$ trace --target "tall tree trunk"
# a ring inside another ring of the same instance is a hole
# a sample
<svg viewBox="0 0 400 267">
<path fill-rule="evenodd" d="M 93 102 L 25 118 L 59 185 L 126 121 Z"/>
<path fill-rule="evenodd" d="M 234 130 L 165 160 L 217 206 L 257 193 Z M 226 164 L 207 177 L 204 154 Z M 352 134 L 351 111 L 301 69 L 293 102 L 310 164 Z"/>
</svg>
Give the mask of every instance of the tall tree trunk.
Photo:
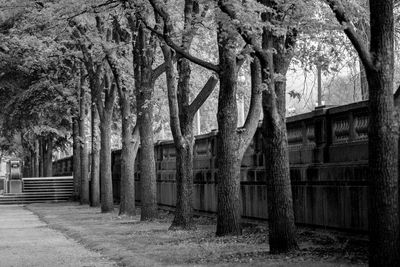
<svg viewBox="0 0 400 267">
<path fill-rule="evenodd" d="M 96 207 L 100 206 L 100 179 L 99 175 L 100 175 L 99 171 L 100 153 L 100 144 L 99 117 L 97 108 L 95 103 L 92 102 L 91 109 L 91 133 L 92 133 L 91 137 L 92 141 L 91 144 L 91 173 L 90 171 L 91 177 L 91 193 L 90 195 L 91 199 L 90 204 L 92 207 Z"/>
<path fill-rule="evenodd" d="M 276 83 L 276 94 L 272 95 L 265 91 L 263 93 L 263 108 L 264 116 L 262 128 L 262 133 L 265 145 L 264 153 L 266 165 L 267 194 L 268 212 L 269 237 L 270 253 L 280 253 L 289 251 L 298 248 L 296 238 L 294 219 L 292 195 L 290 177 L 287 137 L 284 100 L 285 98 L 285 83 Z"/>
<path fill-rule="evenodd" d="M 120 92 L 120 104 L 122 120 L 122 139 L 121 162 L 121 197 L 119 214 L 122 215 L 134 216 L 136 214 L 135 199 L 135 182 L 134 171 L 135 161 L 139 145 L 139 132 L 138 127 L 132 128 L 132 116 L 129 99 L 131 95 L 126 92 Z"/>
<path fill-rule="evenodd" d="M 267 194 L 268 203 L 269 229 L 269 243 L 271 253 L 283 253 L 291 250 L 298 249 L 296 238 L 296 230 L 294 222 L 293 200 L 292 195 L 289 164 L 288 147 L 286 123 L 286 82 L 279 79 L 275 80 L 275 73 L 285 78 L 292 56 L 293 44 L 284 46 L 289 42 L 285 39 L 290 38 L 290 30 L 286 38 L 273 36 L 273 33 L 265 31 L 263 35 L 263 48 L 269 56 L 269 66 L 262 66 L 265 70 L 263 80 L 270 80 L 269 89 L 263 92 L 263 108 L 264 116 L 263 120 L 262 131 L 265 147 L 264 151 L 266 166 Z M 274 48 L 278 52 L 273 55 L 270 50 Z M 268 73 L 267 69 L 275 71 Z"/>
<path fill-rule="evenodd" d="M 30 158 L 30 172 L 29 177 L 35 177 L 35 149 L 33 149 L 32 151 L 31 149 Z M 2 156 L 0 153 L 0 163 L 1 161 Z"/>
<path fill-rule="evenodd" d="M 88 38 L 84 30 L 80 26 L 76 25 L 73 34 L 74 38 L 78 38 L 79 43 L 83 56 L 83 62 L 88 73 L 92 99 L 96 104 L 100 119 L 100 132 L 101 138 L 100 161 L 100 179 L 101 211 L 104 212 L 109 212 L 113 211 L 113 195 L 112 184 L 111 161 L 111 127 L 114 102 L 116 95 L 116 85 L 110 81 L 109 73 L 105 69 L 102 62 L 98 62 L 93 59 L 90 51 L 91 47 L 81 40 Z M 106 33 L 105 24 L 101 16 L 96 16 L 96 24 L 97 30 L 103 42 L 109 42 L 111 35 Z"/>
<path fill-rule="evenodd" d="M 399 230 L 398 194 L 397 161 L 398 154 L 397 147 L 398 140 L 395 136 L 393 128 L 394 122 L 392 114 L 393 108 L 392 83 L 384 73 L 380 71 L 376 73 L 368 73 L 369 88 L 374 88 L 369 93 L 369 108 L 370 112 L 369 119 L 369 138 L 368 142 L 369 154 L 369 219 L 370 253 L 369 262 L 370 266 L 398 266 L 399 262 L 399 242 L 398 238 Z"/>
<path fill-rule="evenodd" d="M 154 87 L 154 85 L 146 84 L 148 85 L 142 84 L 142 88 L 137 88 L 137 123 L 139 127 L 141 148 L 140 153 L 140 162 L 139 160 L 140 172 L 141 198 L 141 220 L 150 220 L 158 217 L 158 211 L 156 199 L 157 193 L 156 182 L 155 159 L 154 149 L 153 116 L 153 105 L 151 104 Z"/>
<path fill-rule="evenodd" d="M 369 89 L 369 128 L 368 132 L 369 164 L 369 219 L 370 251 L 369 262 L 370 266 L 400 266 L 399 227 L 398 170 L 397 162 L 398 156 L 398 139 L 396 135 L 394 116 L 393 87 L 394 50 L 393 41 L 394 22 L 393 17 L 393 1 L 370 1 L 371 15 L 371 53 L 379 63 L 375 63 L 375 69 L 367 69 L 367 74 Z"/>
<path fill-rule="evenodd" d="M 189 109 L 190 105 L 189 99 L 190 93 L 190 76 L 191 70 L 189 61 L 184 58 L 180 58 L 178 62 L 178 71 L 179 75 L 178 86 L 175 85 L 175 77 L 171 49 L 163 44 L 162 49 L 167 66 L 166 70 L 166 74 L 168 90 L 168 98 L 170 114 L 170 123 L 176 151 L 176 206 L 174 219 L 170 227 L 171 230 L 189 230 L 194 228 L 193 221 L 193 201 L 192 197 L 193 191 L 193 147 L 194 143 L 193 128 L 193 123 L 194 111 Z M 190 48 L 190 41 L 183 37 L 183 42 L 186 49 Z M 192 1 L 185 1 L 186 5 Z M 189 15 L 186 13 L 186 20 Z"/>
<path fill-rule="evenodd" d="M 112 115 L 112 111 L 110 112 L 104 112 L 102 118 L 101 116 L 100 125 L 101 140 L 100 159 L 101 164 L 100 167 L 100 178 L 101 208 L 102 213 L 109 212 L 113 211 L 113 197 L 112 182 L 111 159 L 111 131 Z"/>
<path fill-rule="evenodd" d="M 43 144 L 43 137 L 40 137 L 39 140 L 39 177 L 44 177 L 44 161 Z"/>
<path fill-rule="evenodd" d="M 286 81 L 280 77 L 286 77 L 287 72 L 293 55 L 294 46 L 297 39 L 297 29 L 292 27 L 286 27 L 286 35 L 277 35 L 272 29 L 264 29 L 262 36 L 262 44 L 263 56 L 261 57 L 263 72 L 263 81 L 268 85 L 268 89 L 263 91 L 263 118 L 262 133 L 265 147 L 264 151 L 265 161 L 267 188 L 269 236 L 270 253 L 282 253 L 298 249 L 296 238 L 296 230 L 294 222 L 293 201 L 291 186 L 288 149 L 287 133 L 286 126 Z M 276 14 L 281 12 L 282 7 L 278 4 L 276 0 L 258 0 L 264 5 L 275 10 L 276 12 L 265 12 L 262 17 L 264 21 L 274 22 L 274 21 L 283 19 Z M 276 80 L 276 74 L 279 76 Z"/>
<path fill-rule="evenodd" d="M 44 177 L 51 177 L 52 175 L 52 162 L 53 142 L 51 137 L 49 136 L 45 138 L 43 143 L 44 159 Z"/>
<path fill-rule="evenodd" d="M 133 17 L 129 17 L 132 32 L 137 35 L 136 44 L 133 48 L 133 53 L 135 65 L 135 83 L 137 110 L 137 124 L 139 128 L 141 147 L 139 165 L 140 171 L 141 205 L 141 220 L 151 220 L 158 217 L 156 177 L 155 165 L 154 144 L 153 121 L 154 123 L 153 112 L 153 105 L 154 83 L 155 79 L 152 66 L 154 60 L 156 43 L 154 38 L 144 25 L 137 21 L 135 21 Z"/>
<path fill-rule="evenodd" d="M 237 72 L 241 65 L 236 62 L 236 56 L 231 49 L 225 47 L 220 53 L 220 65 L 222 70 L 220 74 L 220 90 L 217 115 L 219 130 L 217 137 L 218 190 L 217 235 L 234 235 L 241 234 L 240 220 L 241 216 L 240 196 L 240 169 L 243 156 L 247 148 L 252 140 L 257 128 L 261 112 L 261 67 L 259 61 L 255 58 L 251 64 L 251 97 L 249 110 L 244 125 L 240 130 L 236 129 L 238 117 L 237 103 L 236 98 Z"/>
<path fill-rule="evenodd" d="M 39 177 L 39 165 L 40 157 L 39 142 L 38 138 L 36 138 L 35 143 L 34 160 L 34 172 L 33 177 Z"/>
<path fill-rule="evenodd" d="M 181 146 L 176 146 L 176 185 L 177 194 L 175 215 L 172 223 L 170 229 L 193 229 L 193 197 L 193 146 L 194 142 L 192 122 L 190 125 L 186 125 L 187 131 L 182 133 L 186 135 Z"/>
<path fill-rule="evenodd" d="M 133 86 L 130 91 L 126 86 L 126 82 L 124 78 L 120 67 L 118 63 L 118 55 L 105 45 L 103 45 L 103 51 L 104 51 L 115 81 L 115 85 L 118 91 L 119 97 L 120 110 L 122 119 L 122 131 L 121 136 L 122 140 L 121 161 L 120 209 L 119 212 L 120 215 L 134 216 L 136 212 L 135 201 L 135 169 L 134 171 L 136 157 L 139 146 L 139 129 L 135 126 L 133 129 L 133 115 L 131 109 L 131 104 L 130 100 L 133 94 Z M 118 20 L 115 16 L 114 21 L 114 40 L 119 44 L 121 40 L 120 36 L 121 30 Z"/>
<path fill-rule="evenodd" d="M 81 160 L 80 165 L 81 163 L 81 178 L 80 201 L 81 204 L 89 204 L 89 163 L 88 146 L 86 138 L 87 131 L 86 130 L 87 106 L 87 99 L 84 85 L 86 77 L 82 74 L 80 85 L 80 114 L 79 125 L 81 146 L 80 147 Z"/>
<path fill-rule="evenodd" d="M 172 230 L 188 230 L 194 228 L 193 221 L 193 200 L 192 196 L 193 192 L 193 147 L 194 143 L 193 128 L 193 121 L 194 115 L 212 92 L 217 82 L 216 78 L 211 76 L 194 100 L 190 104 L 190 65 L 188 60 L 184 58 L 178 59 L 178 68 L 179 78 L 177 88 L 175 85 L 175 76 L 171 50 L 165 43 L 162 47 L 166 66 L 166 73 L 168 93 L 168 99 L 170 114 L 170 124 L 176 151 L 176 203 L 175 216 L 170 228 Z M 183 43 L 186 43 L 185 47 L 189 47 L 189 40 L 183 36 Z M 193 8 L 190 0 L 184 2 L 190 7 L 185 7 L 190 10 Z M 190 15 L 186 14 L 186 18 Z"/>
<path fill-rule="evenodd" d="M 341 2 L 336 0 L 326 0 L 339 21 L 344 27 L 344 31 L 352 43 L 365 67 L 368 81 L 369 93 L 369 121 L 368 134 L 369 172 L 369 195 L 368 219 L 370 239 L 369 254 L 369 266 L 400 266 L 399 222 L 398 167 L 397 163 L 398 157 L 398 123 L 394 120 L 393 81 L 394 57 L 394 5 L 393 0 L 369 1 L 370 9 L 370 51 L 366 46 L 364 41 L 357 35 L 354 27 L 349 19 Z"/>
<path fill-rule="evenodd" d="M 218 193 L 217 210 L 217 227 L 216 236 L 229 235 L 240 235 L 242 230 L 240 224 L 241 213 L 240 198 L 240 173 L 241 159 L 239 155 L 239 138 L 236 131 L 237 127 L 238 116 L 236 96 L 237 90 L 236 52 L 228 46 L 234 40 L 219 37 L 224 40 L 219 43 L 219 54 L 221 70 L 220 77 L 220 89 L 218 103 L 217 119 L 218 123 L 217 148 L 218 179 L 217 182 Z M 224 34 L 221 25 L 219 31 L 219 35 Z"/>
<path fill-rule="evenodd" d="M 79 123 L 78 118 L 74 117 L 73 120 L 73 150 L 73 171 L 74 187 L 73 198 L 74 200 L 78 200 L 80 195 L 80 180 L 81 174 L 80 155 L 80 151 L 79 130 Z"/>
</svg>

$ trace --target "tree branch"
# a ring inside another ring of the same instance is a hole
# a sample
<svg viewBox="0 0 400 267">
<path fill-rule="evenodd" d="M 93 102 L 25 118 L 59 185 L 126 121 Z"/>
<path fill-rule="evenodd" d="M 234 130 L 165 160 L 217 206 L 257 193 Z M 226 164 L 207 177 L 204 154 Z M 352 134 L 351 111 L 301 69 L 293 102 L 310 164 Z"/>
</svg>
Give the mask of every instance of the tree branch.
<svg viewBox="0 0 400 267">
<path fill-rule="evenodd" d="M 263 65 L 268 65 L 268 55 L 257 42 L 256 36 L 253 34 L 251 34 L 239 27 L 236 28 L 238 32 L 246 43 L 246 44 L 251 45 L 256 55 L 259 59 Z M 237 17 L 235 11 L 230 7 L 233 7 L 226 4 L 226 3 L 222 1 L 218 1 L 218 3 L 220 10 L 226 14 L 232 19 L 237 19 Z"/>
<path fill-rule="evenodd" d="M 134 127 L 132 135 L 132 142 L 134 142 L 134 155 L 136 155 L 138 151 L 140 143 L 140 137 L 139 126 L 136 124 Z"/>
<path fill-rule="evenodd" d="M 113 82 L 111 86 L 109 94 L 106 97 L 104 101 L 105 103 L 104 102 L 106 112 L 108 112 L 112 110 L 113 106 L 115 101 L 116 95 L 117 86 L 115 82 Z"/>
<path fill-rule="evenodd" d="M 253 137 L 258 125 L 260 118 L 262 108 L 261 103 L 262 99 L 262 95 L 261 84 L 262 84 L 261 77 L 261 67 L 259 59 L 255 58 L 254 57 L 254 61 L 250 64 L 251 72 L 251 93 L 250 108 L 243 127 L 240 130 L 239 134 L 241 142 L 241 147 L 243 151 L 240 153 L 244 153 L 248 146 L 248 145 Z"/>
<path fill-rule="evenodd" d="M 166 75 L 168 95 L 168 101 L 170 113 L 170 121 L 172 134 L 176 144 L 182 145 L 184 142 L 181 130 L 179 115 L 179 108 L 177 96 L 175 80 L 174 67 L 172 61 L 171 48 L 164 44 L 161 47 L 163 53 L 166 66 Z"/>
<path fill-rule="evenodd" d="M 152 81 L 155 82 L 159 77 L 160 76 L 166 71 L 167 67 L 167 63 L 165 62 L 155 68 L 152 72 Z M 172 62 L 175 63 L 176 61 L 176 56 L 173 56 L 172 58 Z"/>
<path fill-rule="evenodd" d="M 345 12 L 344 8 L 340 1 L 334 0 L 325 0 L 328 4 L 334 13 L 338 21 L 344 28 L 343 30 L 353 45 L 358 54 L 366 69 L 374 69 L 374 65 L 373 62 L 372 57 L 367 47 L 362 40 L 362 39 L 358 34 L 354 26 L 347 16 Z"/>
<path fill-rule="evenodd" d="M 188 109 L 189 113 L 193 116 L 200 108 L 210 95 L 213 91 L 218 81 L 218 79 L 216 76 L 212 75 L 208 80 L 196 97 L 189 106 Z"/>
<path fill-rule="evenodd" d="M 170 35 L 173 31 L 172 32 L 173 26 L 169 14 L 165 11 L 165 7 L 163 3 L 157 0 L 149 0 L 155 11 L 158 14 L 163 18 L 164 22 L 164 31 L 162 34 L 153 28 L 149 26 L 142 17 L 141 20 L 147 28 L 165 41 L 167 45 L 173 49 L 178 54 L 194 63 L 219 74 L 220 70 L 220 66 L 203 60 L 193 56 L 183 48 L 177 45 L 172 39 Z"/>
</svg>

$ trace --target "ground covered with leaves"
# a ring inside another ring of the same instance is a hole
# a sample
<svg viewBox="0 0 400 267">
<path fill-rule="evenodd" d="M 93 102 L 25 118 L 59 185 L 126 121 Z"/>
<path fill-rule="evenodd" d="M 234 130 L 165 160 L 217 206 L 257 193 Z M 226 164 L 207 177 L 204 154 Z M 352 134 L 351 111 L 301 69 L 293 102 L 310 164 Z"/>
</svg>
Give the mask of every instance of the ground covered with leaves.
<svg viewBox="0 0 400 267">
<path fill-rule="evenodd" d="M 122 266 L 163 266 L 167 265 L 194 266 L 207 266 L 211 265 L 226 266 L 340 266 L 367 265 L 367 240 L 365 236 L 328 231 L 300 228 L 298 234 L 300 249 L 296 252 L 280 255 L 269 254 L 267 225 L 245 223 L 243 236 L 215 237 L 215 231 L 216 223 L 214 218 L 196 216 L 197 229 L 190 231 L 172 231 L 168 230 L 174 214 L 167 211 L 160 211 L 160 218 L 151 222 L 140 222 L 140 209 L 137 210 L 137 216 L 131 217 L 123 217 L 119 216 L 116 208 L 114 213 L 102 214 L 98 208 L 91 208 L 73 203 L 58 203 L 56 204 L 31 204 L 26 207 L 36 214 L 52 228 L 63 232 L 66 236 L 79 242 L 90 249 L 97 251 Z"/>
</svg>

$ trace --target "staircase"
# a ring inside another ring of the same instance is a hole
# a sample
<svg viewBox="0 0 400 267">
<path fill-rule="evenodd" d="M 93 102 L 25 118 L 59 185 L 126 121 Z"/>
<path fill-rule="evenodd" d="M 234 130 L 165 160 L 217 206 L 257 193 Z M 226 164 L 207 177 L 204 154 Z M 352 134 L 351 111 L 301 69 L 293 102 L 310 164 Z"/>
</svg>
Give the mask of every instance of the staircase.
<svg viewBox="0 0 400 267">
<path fill-rule="evenodd" d="M 22 193 L 17 193 L 0 195 L 0 205 L 5 204 L 24 204 L 46 202 L 55 202 L 66 201 L 70 199 L 72 195 L 73 191 L 73 179 L 71 175 L 67 177 L 52 177 L 30 178 L 22 178 Z"/>
</svg>

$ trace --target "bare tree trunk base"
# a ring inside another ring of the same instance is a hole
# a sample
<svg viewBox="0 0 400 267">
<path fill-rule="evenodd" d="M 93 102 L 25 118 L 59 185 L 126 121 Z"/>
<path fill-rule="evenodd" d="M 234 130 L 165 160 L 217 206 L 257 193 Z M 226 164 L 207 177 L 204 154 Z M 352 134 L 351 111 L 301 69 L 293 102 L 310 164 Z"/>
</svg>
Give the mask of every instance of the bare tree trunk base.
<svg viewBox="0 0 400 267">
<path fill-rule="evenodd" d="M 186 231 L 196 230 L 197 228 L 192 219 L 188 221 L 183 219 L 184 218 L 179 218 L 175 217 L 170 227 L 169 226 L 169 230 L 173 231 L 177 231 L 181 230 Z"/>
</svg>

